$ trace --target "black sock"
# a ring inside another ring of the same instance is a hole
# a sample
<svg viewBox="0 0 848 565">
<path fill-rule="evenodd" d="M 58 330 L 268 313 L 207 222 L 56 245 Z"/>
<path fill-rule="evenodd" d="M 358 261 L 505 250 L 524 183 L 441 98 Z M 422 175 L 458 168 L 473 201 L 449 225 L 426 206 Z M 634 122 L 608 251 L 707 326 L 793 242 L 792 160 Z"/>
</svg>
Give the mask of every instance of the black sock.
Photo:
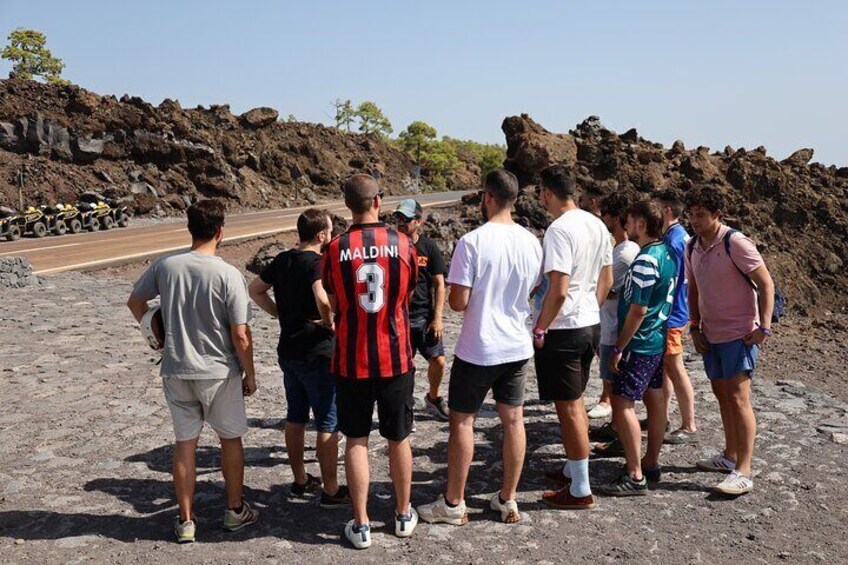
<svg viewBox="0 0 848 565">
<path fill-rule="evenodd" d="M 232 511 L 236 514 L 242 514 L 242 513 L 244 509 L 244 505 L 242 502 L 239 507 L 229 509 Z"/>
<path fill-rule="evenodd" d="M 445 500 L 445 504 L 450 508 L 456 508 L 459 504 L 460 503 L 453 504 L 448 501 L 446 497 L 443 499 Z"/>
</svg>

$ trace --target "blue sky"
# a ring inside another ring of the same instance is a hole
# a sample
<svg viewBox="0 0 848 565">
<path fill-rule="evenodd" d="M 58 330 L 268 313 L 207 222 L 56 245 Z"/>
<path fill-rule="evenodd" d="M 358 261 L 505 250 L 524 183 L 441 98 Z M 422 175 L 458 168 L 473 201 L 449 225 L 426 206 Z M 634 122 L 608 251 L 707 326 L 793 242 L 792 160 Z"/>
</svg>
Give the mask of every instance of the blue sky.
<svg viewBox="0 0 848 565">
<path fill-rule="evenodd" d="M 592 113 L 619 133 L 635 126 L 644 137 L 669 145 L 676 139 L 713 148 L 766 145 L 771 155 L 781 159 L 799 147 L 814 147 L 817 161 L 848 166 L 848 2 L 720 1 L 614 2 L 396 1 L 202 1 L 0 0 L 0 35 L 20 26 L 46 32 L 51 50 L 66 62 L 65 77 L 100 94 L 136 94 L 157 105 L 163 98 L 177 98 L 184 107 L 229 102 L 236 113 L 265 104 L 304 120 L 330 123 L 333 99 L 373 100 L 384 109 L 398 132 L 414 119 L 424 119 L 444 135 L 503 143 L 500 123 L 505 116 L 526 112 L 551 131 L 566 131 Z M 2 61 L 0 72 L 5 77 L 10 67 Z"/>
</svg>

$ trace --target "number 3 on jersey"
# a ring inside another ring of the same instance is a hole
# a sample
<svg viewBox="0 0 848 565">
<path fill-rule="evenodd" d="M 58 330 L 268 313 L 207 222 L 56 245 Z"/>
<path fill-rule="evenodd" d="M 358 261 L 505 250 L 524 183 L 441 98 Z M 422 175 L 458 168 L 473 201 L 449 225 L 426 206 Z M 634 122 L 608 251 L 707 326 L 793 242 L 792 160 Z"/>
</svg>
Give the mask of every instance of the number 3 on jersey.
<svg viewBox="0 0 848 565">
<path fill-rule="evenodd" d="M 385 278 L 385 273 L 384 269 L 381 265 L 374 263 L 364 263 L 356 271 L 357 282 L 366 284 L 366 292 L 359 294 L 359 305 L 367 312 L 373 314 L 379 312 L 385 304 L 384 286 Z"/>
</svg>

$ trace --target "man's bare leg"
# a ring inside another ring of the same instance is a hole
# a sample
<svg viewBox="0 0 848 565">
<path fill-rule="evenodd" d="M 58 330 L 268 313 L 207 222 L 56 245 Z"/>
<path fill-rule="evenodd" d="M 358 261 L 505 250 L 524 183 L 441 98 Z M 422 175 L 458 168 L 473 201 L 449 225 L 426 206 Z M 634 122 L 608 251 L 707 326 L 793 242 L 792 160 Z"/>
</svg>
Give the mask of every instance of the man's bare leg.
<svg viewBox="0 0 848 565">
<path fill-rule="evenodd" d="M 173 478 L 176 498 L 180 513 L 180 520 L 184 521 L 192 519 L 192 508 L 196 477 L 195 455 L 198 441 L 198 437 L 187 441 L 176 441 L 173 459 Z"/>
<path fill-rule="evenodd" d="M 471 463 L 473 459 L 474 449 L 473 425 L 477 414 L 459 412 L 455 410 L 450 411 L 450 429 L 448 445 L 448 480 L 445 498 L 448 503 L 457 504 L 464 500 L 464 491 Z"/>
<path fill-rule="evenodd" d="M 284 432 L 285 445 L 287 454 L 294 478 L 295 483 L 302 484 L 306 483 L 307 478 L 304 461 L 305 439 L 305 424 L 297 424 L 286 421 Z"/>
<path fill-rule="evenodd" d="M 523 406 L 513 406 L 497 402 L 497 408 L 504 431 L 503 444 L 503 481 L 500 495 L 503 500 L 515 500 L 519 481 L 524 462 L 526 450 L 526 439 L 523 413 Z"/>
<path fill-rule="evenodd" d="M 330 495 L 336 494 L 339 488 L 337 472 L 338 458 L 338 433 L 317 432 L 316 441 L 316 454 L 319 462 L 324 492 Z"/>
<path fill-rule="evenodd" d="M 682 353 L 673 355 L 665 355 L 663 360 L 665 375 L 663 388 L 666 414 L 668 419 L 670 406 L 672 389 L 677 400 L 681 416 L 681 428 L 691 432 L 698 431 L 695 421 L 694 390 L 684 364 Z"/>
<path fill-rule="evenodd" d="M 389 450 L 389 460 L 390 474 L 395 492 L 396 498 L 396 510 L 399 515 L 408 513 L 410 506 L 412 471 L 412 456 L 411 447 L 408 437 L 401 441 L 388 440 Z"/>
<path fill-rule="evenodd" d="M 351 498 L 351 503 L 353 510 L 354 519 L 357 524 L 364 524 L 369 523 L 367 511 L 367 503 L 370 479 L 370 472 L 368 448 L 368 437 L 358 438 L 352 438 L 348 437 L 346 443 L 345 466 L 347 483 Z"/>
<path fill-rule="evenodd" d="M 243 497 L 244 469 L 244 454 L 243 450 L 242 439 L 238 438 L 228 439 L 220 438 L 222 455 L 222 472 L 224 477 L 227 496 L 227 504 L 229 509 L 237 509 L 242 505 Z"/>
<path fill-rule="evenodd" d="M 736 453 L 736 470 L 743 475 L 751 477 L 752 459 L 756 434 L 756 419 L 750 399 L 751 378 L 744 372 L 737 375 L 728 382 L 728 395 L 730 411 L 732 412 L 735 425 Z"/>
<path fill-rule="evenodd" d="M 440 395 L 439 390 L 445 373 L 446 361 L 444 356 L 440 356 L 429 359 L 428 374 L 429 390 L 428 394 L 431 399 L 437 399 Z"/>
</svg>

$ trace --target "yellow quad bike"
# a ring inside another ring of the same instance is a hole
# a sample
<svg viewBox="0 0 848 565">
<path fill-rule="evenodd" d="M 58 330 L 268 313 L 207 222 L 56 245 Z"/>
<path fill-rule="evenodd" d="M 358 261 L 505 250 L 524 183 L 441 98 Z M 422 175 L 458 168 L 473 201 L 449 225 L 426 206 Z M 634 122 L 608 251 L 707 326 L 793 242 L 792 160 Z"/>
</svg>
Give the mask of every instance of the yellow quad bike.
<svg viewBox="0 0 848 565">
<path fill-rule="evenodd" d="M 6 238 L 9 241 L 14 241 L 20 238 L 25 230 L 25 218 L 13 209 L 5 207 L 0 207 L 0 237 Z"/>
<path fill-rule="evenodd" d="M 24 222 L 24 227 L 23 232 L 31 235 L 36 238 L 42 238 L 48 235 L 49 231 L 48 224 L 50 218 L 45 216 L 44 210 L 30 206 L 23 212 Z"/>
</svg>

